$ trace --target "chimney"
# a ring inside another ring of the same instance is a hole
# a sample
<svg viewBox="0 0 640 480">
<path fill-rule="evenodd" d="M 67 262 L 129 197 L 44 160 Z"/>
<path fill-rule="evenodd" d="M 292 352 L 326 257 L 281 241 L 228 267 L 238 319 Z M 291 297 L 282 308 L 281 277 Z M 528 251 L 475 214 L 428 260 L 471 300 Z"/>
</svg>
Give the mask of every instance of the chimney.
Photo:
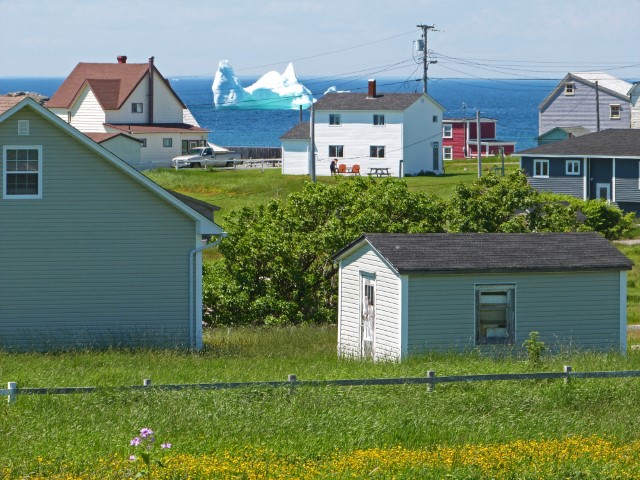
<svg viewBox="0 0 640 480">
<path fill-rule="evenodd" d="M 119 64 L 126 64 L 127 60 L 127 56 L 121 55 L 117 57 L 117 60 Z"/>
<path fill-rule="evenodd" d="M 367 98 L 376 98 L 376 80 L 374 79 L 369 79 L 368 82 L 368 94 Z"/>
</svg>

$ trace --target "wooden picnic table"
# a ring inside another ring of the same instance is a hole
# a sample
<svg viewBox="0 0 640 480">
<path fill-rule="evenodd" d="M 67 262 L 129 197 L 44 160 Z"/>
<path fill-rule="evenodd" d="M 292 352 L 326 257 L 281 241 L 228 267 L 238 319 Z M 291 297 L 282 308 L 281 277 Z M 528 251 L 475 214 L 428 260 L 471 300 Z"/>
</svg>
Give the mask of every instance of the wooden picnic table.
<svg viewBox="0 0 640 480">
<path fill-rule="evenodd" d="M 374 175 L 378 177 L 386 176 L 390 176 L 390 172 L 388 167 L 370 167 L 369 176 L 374 176 Z"/>
</svg>

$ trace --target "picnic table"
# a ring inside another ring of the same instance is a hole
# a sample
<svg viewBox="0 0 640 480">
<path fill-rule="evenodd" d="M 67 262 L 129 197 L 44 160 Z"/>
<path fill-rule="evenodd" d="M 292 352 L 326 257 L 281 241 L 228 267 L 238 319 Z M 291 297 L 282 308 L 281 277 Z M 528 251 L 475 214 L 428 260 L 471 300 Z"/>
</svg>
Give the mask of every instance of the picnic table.
<svg viewBox="0 0 640 480">
<path fill-rule="evenodd" d="M 388 167 L 370 167 L 370 170 L 368 174 L 370 176 L 374 176 L 374 175 L 378 177 L 386 176 L 390 176 L 390 172 Z"/>
</svg>

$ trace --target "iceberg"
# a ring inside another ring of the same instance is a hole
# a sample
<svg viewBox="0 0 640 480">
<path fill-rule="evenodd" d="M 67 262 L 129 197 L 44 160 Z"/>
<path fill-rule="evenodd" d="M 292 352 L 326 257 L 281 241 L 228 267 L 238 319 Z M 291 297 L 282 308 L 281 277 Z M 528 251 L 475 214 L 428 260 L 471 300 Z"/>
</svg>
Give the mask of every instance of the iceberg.
<svg viewBox="0 0 640 480">
<path fill-rule="evenodd" d="M 212 86 L 214 104 L 216 108 L 256 109 L 296 109 L 309 107 L 315 100 L 310 90 L 300 83 L 294 71 L 293 65 L 290 63 L 282 74 L 275 71 L 268 72 L 261 77 L 251 86 L 244 88 L 240 80 L 236 75 L 228 60 L 220 60 Z"/>
</svg>

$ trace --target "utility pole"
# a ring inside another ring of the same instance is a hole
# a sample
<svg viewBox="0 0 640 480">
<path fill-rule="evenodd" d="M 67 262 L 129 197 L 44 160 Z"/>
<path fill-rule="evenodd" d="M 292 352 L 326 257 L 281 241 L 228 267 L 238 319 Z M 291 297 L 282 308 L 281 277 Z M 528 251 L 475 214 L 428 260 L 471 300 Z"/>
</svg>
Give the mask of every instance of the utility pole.
<svg viewBox="0 0 640 480">
<path fill-rule="evenodd" d="M 435 25 L 427 25 L 421 24 L 416 27 L 422 29 L 423 47 L 423 56 L 422 60 L 423 66 L 423 93 L 427 95 L 427 89 L 428 77 L 427 73 L 429 64 L 437 63 L 437 61 L 428 61 L 427 35 L 429 30 L 435 30 Z"/>
<path fill-rule="evenodd" d="M 595 82 L 596 109 L 596 131 L 599 132 L 600 130 L 600 121 L 599 100 L 599 85 L 597 79 Z"/>
<path fill-rule="evenodd" d="M 315 149 L 315 113 L 313 100 L 311 104 L 310 121 L 310 138 L 309 147 L 308 164 L 309 172 L 311 176 L 311 180 L 314 184 L 316 181 L 316 172 Z"/>
<path fill-rule="evenodd" d="M 480 112 L 481 111 L 477 110 L 476 114 L 476 118 L 477 148 L 478 172 L 478 178 L 482 177 L 482 168 L 481 145 L 481 129 Z"/>
</svg>

